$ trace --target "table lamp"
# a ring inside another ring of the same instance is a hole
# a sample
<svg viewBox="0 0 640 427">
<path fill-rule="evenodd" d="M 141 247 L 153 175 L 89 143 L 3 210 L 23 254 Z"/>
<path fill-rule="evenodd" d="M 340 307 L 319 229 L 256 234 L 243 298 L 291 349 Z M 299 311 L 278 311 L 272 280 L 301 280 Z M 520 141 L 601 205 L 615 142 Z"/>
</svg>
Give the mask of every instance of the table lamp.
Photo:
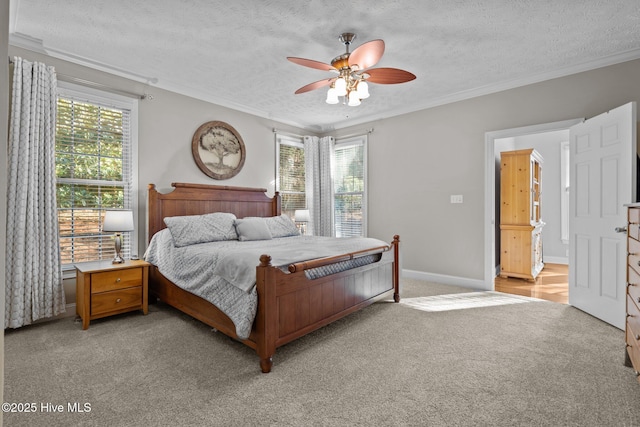
<svg viewBox="0 0 640 427">
<path fill-rule="evenodd" d="M 303 210 L 295 210 L 294 214 L 294 218 L 295 222 L 300 223 L 301 223 L 301 232 L 302 234 L 306 234 L 306 227 L 307 223 L 310 221 L 310 211 L 307 209 Z"/>
<path fill-rule="evenodd" d="M 121 255 L 122 243 L 122 237 L 120 233 L 134 231 L 133 212 L 130 210 L 106 210 L 103 223 L 103 232 L 115 232 L 115 257 L 111 263 L 116 264 L 125 262 Z"/>
</svg>

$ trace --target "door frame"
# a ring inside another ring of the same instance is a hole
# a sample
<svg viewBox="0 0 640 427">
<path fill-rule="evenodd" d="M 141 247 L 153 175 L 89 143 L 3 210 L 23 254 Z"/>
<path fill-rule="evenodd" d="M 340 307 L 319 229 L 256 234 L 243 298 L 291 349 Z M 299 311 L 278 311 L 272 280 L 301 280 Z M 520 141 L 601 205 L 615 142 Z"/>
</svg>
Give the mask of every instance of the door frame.
<svg viewBox="0 0 640 427">
<path fill-rule="evenodd" d="M 495 182 L 496 182 L 495 169 L 495 140 L 532 134 L 564 130 L 568 130 L 573 125 L 583 122 L 584 118 L 573 119 L 561 121 L 495 131 L 485 132 L 485 222 L 484 239 L 485 243 L 484 254 L 484 283 L 486 290 L 495 290 L 494 280 L 496 276 L 496 258 L 495 253 L 496 243 L 495 239 L 496 205 Z"/>
</svg>

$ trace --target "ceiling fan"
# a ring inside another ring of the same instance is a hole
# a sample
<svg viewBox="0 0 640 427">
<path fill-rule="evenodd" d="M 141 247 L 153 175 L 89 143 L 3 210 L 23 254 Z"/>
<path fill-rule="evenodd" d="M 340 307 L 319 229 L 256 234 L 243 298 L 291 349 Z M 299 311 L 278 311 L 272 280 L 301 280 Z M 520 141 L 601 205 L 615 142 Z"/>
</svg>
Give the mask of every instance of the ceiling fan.
<svg viewBox="0 0 640 427">
<path fill-rule="evenodd" d="M 337 73 L 336 77 L 327 78 L 304 86 L 298 89 L 295 94 L 305 93 L 322 87 L 329 86 L 326 102 L 330 104 L 336 104 L 340 102 L 339 97 L 344 97 L 345 102 L 352 106 L 360 105 L 361 100 L 369 97 L 368 83 L 387 84 L 394 84 L 407 82 L 416 79 L 415 75 L 407 71 L 395 68 L 368 68 L 375 65 L 383 55 L 385 47 L 384 41 L 379 39 L 367 42 L 349 52 L 350 45 L 357 35 L 353 33 L 342 33 L 338 39 L 346 46 L 346 52 L 334 58 L 329 64 L 314 60 L 295 57 L 286 57 L 289 61 L 307 67 Z"/>
</svg>

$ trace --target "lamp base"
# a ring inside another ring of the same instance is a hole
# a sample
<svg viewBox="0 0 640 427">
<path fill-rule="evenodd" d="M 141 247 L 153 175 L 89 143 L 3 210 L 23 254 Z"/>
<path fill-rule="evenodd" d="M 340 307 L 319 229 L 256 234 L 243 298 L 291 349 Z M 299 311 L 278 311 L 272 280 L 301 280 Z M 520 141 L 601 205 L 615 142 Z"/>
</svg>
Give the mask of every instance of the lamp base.
<svg viewBox="0 0 640 427">
<path fill-rule="evenodd" d="M 120 264 L 125 262 L 125 261 L 121 256 L 117 255 L 116 256 L 112 261 L 112 264 Z"/>
<path fill-rule="evenodd" d="M 125 261 L 121 255 L 122 244 L 122 240 L 121 233 L 116 233 L 115 236 L 115 256 L 112 262 L 112 264 L 120 264 L 125 262 Z"/>
</svg>

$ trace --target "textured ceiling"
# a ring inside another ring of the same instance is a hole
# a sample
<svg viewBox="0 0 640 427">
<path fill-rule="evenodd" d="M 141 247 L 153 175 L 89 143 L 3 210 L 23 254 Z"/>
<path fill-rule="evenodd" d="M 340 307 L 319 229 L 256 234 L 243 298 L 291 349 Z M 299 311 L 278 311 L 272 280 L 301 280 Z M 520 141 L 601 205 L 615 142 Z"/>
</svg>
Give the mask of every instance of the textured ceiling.
<svg viewBox="0 0 640 427">
<path fill-rule="evenodd" d="M 314 131 L 326 131 L 404 113 L 474 96 L 632 59 L 640 58 L 640 0 L 400 0 L 339 2 L 326 0 L 302 1 L 262 0 L 245 1 L 193 0 L 160 0 L 150 1 L 106 0 L 102 1 L 68 0 L 57 2 L 41 0 L 11 0 L 10 44 L 28 48 L 35 40 L 48 54 L 149 83 L 149 94 L 156 86 Z M 326 88 L 294 96 L 294 92 L 301 86 L 333 75 L 327 72 L 303 67 L 285 60 L 288 55 L 326 62 L 345 51 L 337 36 L 345 31 L 357 33 L 352 49 L 372 39 L 384 39 L 387 50 L 377 66 L 400 68 L 415 73 L 417 80 L 399 85 L 370 85 L 371 96 L 358 107 L 325 104 Z"/>
</svg>

